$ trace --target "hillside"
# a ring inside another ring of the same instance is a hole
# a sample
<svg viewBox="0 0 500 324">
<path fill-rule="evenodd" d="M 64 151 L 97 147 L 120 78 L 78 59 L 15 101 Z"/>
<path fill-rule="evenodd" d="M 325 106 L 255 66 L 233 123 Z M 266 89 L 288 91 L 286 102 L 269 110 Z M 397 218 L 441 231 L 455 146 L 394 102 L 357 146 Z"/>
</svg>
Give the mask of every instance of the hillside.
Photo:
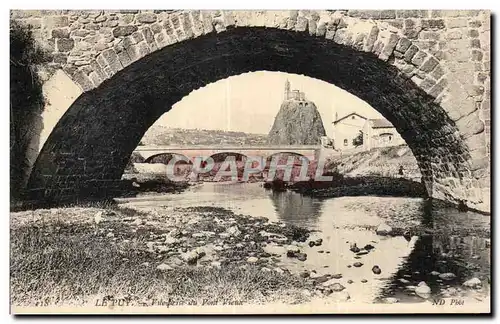
<svg viewBox="0 0 500 324">
<path fill-rule="evenodd" d="M 373 175 L 391 177 L 398 176 L 399 166 L 403 166 L 405 178 L 411 179 L 416 181 L 420 181 L 421 175 L 416 160 L 408 146 L 403 145 L 392 147 L 378 148 L 348 156 L 336 161 L 338 164 L 338 171 L 347 176 L 366 176 Z"/>
<path fill-rule="evenodd" d="M 153 126 L 146 132 L 141 141 L 141 145 L 265 145 L 267 142 L 267 135 L 263 134 L 255 134 L 240 132 L 216 130 L 188 129 L 171 128 L 163 126 Z"/>
</svg>

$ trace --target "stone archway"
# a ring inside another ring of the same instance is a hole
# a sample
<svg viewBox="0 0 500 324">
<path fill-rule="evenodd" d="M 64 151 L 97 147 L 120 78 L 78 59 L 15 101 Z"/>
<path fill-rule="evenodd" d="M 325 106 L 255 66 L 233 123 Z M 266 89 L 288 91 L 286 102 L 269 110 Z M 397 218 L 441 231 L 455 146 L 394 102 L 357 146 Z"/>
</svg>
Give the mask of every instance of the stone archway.
<svg viewBox="0 0 500 324">
<path fill-rule="evenodd" d="M 113 28 L 113 36 L 121 41 L 112 48 L 101 49 L 85 70 L 67 62 L 63 67 L 85 91 L 67 111 L 51 133 L 36 162 L 28 187 L 30 197 L 58 202 L 90 197 L 89 192 L 99 192 L 99 196 L 112 195 L 129 157 L 146 130 L 177 101 L 197 88 L 230 76 L 257 70 L 279 71 L 310 76 L 333 84 L 363 99 L 385 116 L 396 128 L 411 148 L 418 162 L 428 191 L 434 197 L 454 202 L 464 200 L 473 208 L 489 211 L 489 148 L 484 131 L 486 126 L 479 116 L 476 99 L 485 90 L 471 89 L 466 101 L 462 102 L 463 89 L 455 89 L 453 85 L 461 80 L 450 79 L 445 73 L 458 66 L 443 66 L 440 57 L 414 44 L 404 31 L 384 21 L 356 17 L 355 13 L 339 12 L 217 12 L 213 13 L 187 12 L 161 13 L 167 16 L 160 32 L 149 35 L 154 25 L 142 27 L 138 36 L 138 26 Z M 432 29 L 434 25 L 444 24 L 444 19 L 420 19 L 420 24 L 426 24 Z M 65 41 L 56 40 L 58 50 L 64 50 Z M 74 47 L 68 46 L 70 54 Z"/>
<path fill-rule="evenodd" d="M 186 156 L 182 154 L 176 153 L 159 153 L 161 154 L 156 154 L 151 156 L 146 159 L 145 159 L 144 163 L 149 163 L 156 164 L 154 163 L 168 164 L 171 159 L 176 158 L 180 158 L 178 163 L 187 164 L 192 164 L 192 161 Z"/>
</svg>

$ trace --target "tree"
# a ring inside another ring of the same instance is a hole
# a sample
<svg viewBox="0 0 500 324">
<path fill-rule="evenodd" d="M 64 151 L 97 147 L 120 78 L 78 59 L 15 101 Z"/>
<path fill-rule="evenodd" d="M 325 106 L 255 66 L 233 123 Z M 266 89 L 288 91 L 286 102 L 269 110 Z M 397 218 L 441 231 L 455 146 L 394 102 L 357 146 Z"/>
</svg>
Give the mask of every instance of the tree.
<svg viewBox="0 0 500 324">
<path fill-rule="evenodd" d="M 359 146 L 363 145 L 363 132 L 360 130 L 358 135 L 353 139 L 353 142 L 352 142 L 355 147 L 359 147 Z"/>
<path fill-rule="evenodd" d="M 44 99 L 42 91 L 42 81 L 37 72 L 39 65 L 48 61 L 48 55 L 36 45 L 32 33 L 31 26 L 27 26 L 21 25 L 15 21 L 11 21 L 10 28 L 10 177 L 11 197 L 15 198 L 20 195 L 27 174 L 29 170 L 30 164 L 28 160 L 27 153 L 34 135 L 34 122 L 35 118 L 39 118 L 44 106 Z"/>
</svg>

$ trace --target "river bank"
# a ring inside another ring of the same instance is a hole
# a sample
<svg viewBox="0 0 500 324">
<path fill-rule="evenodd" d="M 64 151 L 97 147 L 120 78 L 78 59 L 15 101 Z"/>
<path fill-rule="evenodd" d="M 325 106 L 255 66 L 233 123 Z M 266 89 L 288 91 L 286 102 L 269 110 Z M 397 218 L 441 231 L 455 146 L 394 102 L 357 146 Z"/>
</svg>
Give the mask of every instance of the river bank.
<svg viewBox="0 0 500 324">
<path fill-rule="evenodd" d="M 314 290 L 312 284 L 275 265 L 274 255 L 264 252 L 263 245 L 273 242 L 283 245 L 306 240 L 309 234 L 307 230 L 234 214 L 224 209 L 208 207 L 190 208 L 177 208 L 166 213 L 159 209 L 152 209 L 148 212 L 113 206 L 102 208 L 74 208 L 26 211 L 11 214 L 11 269 L 12 303 L 19 306 L 92 305 L 98 300 L 109 299 L 124 299 L 132 306 L 159 300 L 169 300 L 172 305 L 188 305 L 193 303 L 219 304 L 262 303 L 279 300 L 288 302 L 303 301 L 309 298 Z"/>
<path fill-rule="evenodd" d="M 314 219 L 317 212 L 309 209 L 308 198 L 289 192 L 272 196 L 279 208 L 284 208 L 285 221 L 261 217 L 263 210 L 254 211 L 236 196 L 227 200 L 232 209 L 204 205 L 209 201 L 224 202 L 224 196 L 218 195 L 211 198 L 199 192 L 193 192 L 193 201 L 186 192 L 179 195 L 158 195 L 167 199 L 165 203 L 143 204 L 134 202 L 135 198 L 123 203 L 96 207 L 48 209 L 11 213 L 11 279 L 13 304 L 20 306 L 47 305 L 94 305 L 103 299 L 127 301 L 130 306 L 147 305 L 162 300 L 174 305 L 226 305 L 279 303 L 300 304 L 319 299 L 327 303 L 350 302 L 368 303 L 423 302 L 434 296 L 485 299 L 489 297 L 489 275 L 484 264 L 489 258 L 489 249 L 477 245 L 478 234 L 482 242 L 489 237 L 489 232 L 480 233 L 482 218 L 465 214 L 454 216 L 447 213 L 436 214 L 431 222 L 413 218 L 419 207 L 407 199 L 395 205 L 396 198 L 365 197 L 353 206 L 354 198 L 336 198 L 329 201 L 335 204 L 326 210 L 324 221 L 317 229 L 293 225 L 296 221 L 288 209 L 289 203 L 281 198 L 291 197 L 294 210 L 312 212 L 309 217 Z M 420 296 L 415 287 L 423 281 L 434 293 Z M 371 213 L 384 217 L 363 216 L 365 208 L 375 208 Z M 246 184 L 256 188 L 242 191 L 245 196 L 258 189 L 257 184 Z M 468 287 L 462 284 L 473 279 L 475 285 Z M 238 188 L 226 185 L 233 195 Z M 240 213 L 237 206 L 244 206 L 245 215 Z M 336 210 L 334 216 L 328 210 Z"/>
</svg>

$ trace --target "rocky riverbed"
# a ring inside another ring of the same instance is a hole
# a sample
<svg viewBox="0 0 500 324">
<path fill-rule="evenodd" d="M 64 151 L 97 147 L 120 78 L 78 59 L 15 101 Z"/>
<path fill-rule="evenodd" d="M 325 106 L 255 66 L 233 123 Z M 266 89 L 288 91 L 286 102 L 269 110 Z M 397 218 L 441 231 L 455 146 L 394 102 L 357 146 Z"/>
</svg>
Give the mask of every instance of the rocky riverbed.
<svg viewBox="0 0 500 324">
<path fill-rule="evenodd" d="M 11 281 L 13 303 L 20 305 L 91 304 L 102 298 L 123 298 L 133 305 L 147 304 L 154 300 L 167 300 L 176 305 L 201 303 L 200 298 L 212 304 L 285 302 L 283 303 L 302 303 L 318 298 L 333 302 L 356 301 L 356 293 L 361 285 L 373 285 L 388 271 L 372 256 L 373 252 L 382 249 L 385 237 L 426 234 L 395 228 L 385 223 L 368 230 L 380 238 L 364 243 L 364 239 L 350 240 L 334 251 L 325 248 L 323 234 L 281 222 L 274 222 L 262 217 L 253 217 L 216 207 L 185 207 L 131 208 L 111 205 L 98 208 L 72 208 L 28 211 L 11 213 L 12 245 Z M 487 298 L 489 291 L 489 277 L 470 277 L 459 288 L 442 286 L 439 294 L 444 297 L 469 296 L 479 299 Z M 434 285 L 419 273 L 406 275 L 396 280 L 407 288 L 408 294 L 424 301 L 431 297 L 430 286 Z M 309 268 L 302 267 L 313 254 L 337 258 L 346 253 L 352 261 L 348 262 L 344 271 L 329 271 L 326 267 Z M 429 269 L 429 275 L 448 282 L 463 278 L 454 273 Z M 385 303 L 395 303 L 401 299 L 385 295 L 374 301 Z M 362 276 L 351 279 L 354 268 L 364 272 Z"/>
</svg>

